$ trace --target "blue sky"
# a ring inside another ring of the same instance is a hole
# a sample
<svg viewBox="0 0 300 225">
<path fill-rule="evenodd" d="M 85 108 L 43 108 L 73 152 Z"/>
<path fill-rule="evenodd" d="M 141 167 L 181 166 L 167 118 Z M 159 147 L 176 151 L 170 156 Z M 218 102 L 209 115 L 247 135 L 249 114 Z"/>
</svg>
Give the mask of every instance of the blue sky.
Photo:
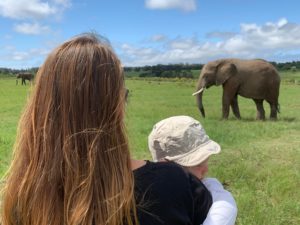
<svg viewBox="0 0 300 225">
<path fill-rule="evenodd" d="M 224 57 L 259 58 L 280 62 L 300 60 L 300 0 L 273 1 L 267 0 L 130 0 L 126 1 L 108 0 L 0 0 L 0 67 L 19 68 L 29 68 L 41 65 L 49 52 L 63 41 L 83 32 L 94 31 L 108 38 L 125 66 L 137 66 L 176 63 L 205 63 L 211 60 Z"/>
</svg>

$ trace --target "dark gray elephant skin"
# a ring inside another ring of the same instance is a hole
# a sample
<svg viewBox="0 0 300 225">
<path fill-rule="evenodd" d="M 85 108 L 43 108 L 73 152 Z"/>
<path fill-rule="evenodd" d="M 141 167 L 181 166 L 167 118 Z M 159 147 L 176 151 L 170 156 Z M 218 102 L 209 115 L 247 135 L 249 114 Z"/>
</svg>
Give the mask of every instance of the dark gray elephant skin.
<svg viewBox="0 0 300 225">
<path fill-rule="evenodd" d="M 230 106 L 235 116 L 239 119 L 241 118 L 238 103 L 238 95 L 253 99 L 256 105 L 257 111 L 257 119 L 261 120 L 265 120 L 265 111 L 263 107 L 263 101 L 266 100 L 269 104 L 271 109 L 270 112 L 270 119 L 275 120 L 277 119 L 277 112 L 279 112 L 279 105 L 278 101 L 280 84 L 280 77 L 274 66 L 266 61 L 262 60 L 252 60 L 230 59 L 222 59 L 210 62 L 205 65 L 202 70 L 197 85 L 197 91 L 193 94 L 198 96 L 196 96 L 198 107 L 203 117 L 205 117 L 205 113 L 202 101 L 203 91 L 213 85 L 223 85 L 222 109 L 223 119 L 228 119 Z"/>
<path fill-rule="evenodd" d="M 19 73 L 18 75 L 17 73 L 16 80 L 16 86 L 18 83 L 18 79 L 21 79 L 22 83 L 21 81 L 21 85 L 26 85 L 26 81 L 27 79 L 30 83 L 32 81 L 34 77 L 33 74 L 29 73 Z"/>
</svg>

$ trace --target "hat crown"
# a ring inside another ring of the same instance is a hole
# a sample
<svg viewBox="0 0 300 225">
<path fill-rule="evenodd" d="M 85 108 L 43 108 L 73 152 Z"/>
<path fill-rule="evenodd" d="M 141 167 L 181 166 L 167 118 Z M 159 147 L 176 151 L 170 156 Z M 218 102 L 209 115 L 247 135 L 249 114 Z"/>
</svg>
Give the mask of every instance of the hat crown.
<svg viewBox="0 0 300 225">
<path fill-rule="evenodd" d="M 153 144 L 153 148 L 156 152 L 156 154 L 151 154 L 157 159 L 163 158 L 169 156 L 171 157 L 181 155 L 190 152 L 204 144 L 210 141 L 209 137 L 206 133 L 204 129 L 198 121 L 188 116 L 174 116 L 161 121 L 154 126 L 152 131 L 149 137 L 149 145 Z"/>
</svg>

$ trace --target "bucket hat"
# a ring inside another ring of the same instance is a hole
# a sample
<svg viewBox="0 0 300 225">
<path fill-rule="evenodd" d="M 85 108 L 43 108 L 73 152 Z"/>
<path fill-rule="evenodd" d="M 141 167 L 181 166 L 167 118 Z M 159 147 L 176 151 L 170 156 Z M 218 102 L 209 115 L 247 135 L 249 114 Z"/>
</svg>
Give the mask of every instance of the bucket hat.
<svg viewBox="0 0 300 225">
<path fill-rule="evenodd" d="M 209 138 L 205 131 L 200 122 L 191 117 L 187 116 L 174 116 L 163 120 L 155 124 L 148 138 L 148 143 L 151 154 L 154 161 L 158 161 L 164 159 L 169 161 L 173 161 L 183 166 L 191 167 L 198 165 L 207 159 L 210 155 L 217 154 L 222 150 L 219 144 Z"/>
</svg>

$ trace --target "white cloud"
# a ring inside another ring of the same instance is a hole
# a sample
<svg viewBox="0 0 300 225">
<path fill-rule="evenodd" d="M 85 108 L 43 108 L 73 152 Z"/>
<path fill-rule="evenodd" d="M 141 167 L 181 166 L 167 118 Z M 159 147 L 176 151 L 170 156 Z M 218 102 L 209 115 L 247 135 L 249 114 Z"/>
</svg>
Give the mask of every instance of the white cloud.
<svg viewBox="0 0 300 225">
<path fill-rule="evenodd" d="M 179 37 L 175 39 L 170 41 L 168 44 L 171 49 L 178 49 L 187 50 L 193 48 L 193 47 L 198 45 L 197 39 L 195 37 L 189 38 L 183 38 Z"/>
<path fill-rule="evenodd" d="M 252 43 L 255 46 L 251 49 L 258 52 L 261 48 L 270 50 L 273 49 L 284 49 L 299 48 L 300 40 L 300 24 L 296 24 L 290 23 L 284 18 L 275 23 L 269 22 L 264 25 L 260 26 L 253 24 L 251 26 L 251 30 L 247 24 L 241 24 L 241 35 L 237 38 L 238 40 L 242 39 L 246 42 Z"/>
<path fill-rule="evenodd" d="M 192 11 L 196 10 L 197 6 L 196 5 L 196 1 L 194 0 L 146 0 L 145 4 L 147 8 L 152 9 L 160 9 L 164 10 L 169 9 L 179 9 L 185 11 Z"/>
<path fill-rule="evenodd" d="M 228 39 L 236 35 L 236 33 L 230 32 L 225 32 L 213 31 L 215 32 L 210 32 L 206 34 L 206 37 L 209 38 L 227 39 Z"/>
<path fill-rule="evenodd" d="M 18 50 L 13 46 L 11 46 L 7 45 L 9 46 L 4 46 L 4 51 L 2 51 L 0 55 L 0 59 L 3 65 L 8 64 L 7 68 L 11 66 L 9 66 L 12 62 L 14 65 L 13 69 L 14 68 L 29 68 L 35 66 L 40 66 L 43 60 L 47 54 L 51 51 L 47 48 L 36 48 L 30 49 L 23 51 Z"/>
<path fill-rule="evenodd" d="M 1 0 L 0 3 L 0 15 L 8 18 L 21 20 L 26 19 L 40 19 L 59 14 L 61 11 L 70 6 L 70 0 L 52 0 L 48 1 L 42 0 Z"/>
<path fill-rule="evenodd" d="M 287 24 L 288 22 L 286 18 L 283 18 L 279 20 L 277 24 L 278 24 L 278 27 L 281 27 Z"/>
<path fill-rule="evenodd" d="M 23 61 L 28 59 L 29 57 L 29 53 L 25 52 L 14 52 L 12 55 L 12 59 L 16 61 Z"/>
<path fill-rule="evenodd" d="M 47 26 L 43 26 L 38 23 L 22 23 L 14 26 L 14 30 L 17 32 L 25 34 L 34 35 L 42 34 L 46 33 L 50 31 L 50 28 Z"/>
<path fill-rule="evenodd" d="M 225 32 L 216 32 L 211 36 L 212 32 L 208 33 L 207 40 L 200 40 L 196 37 L 178 37 L 171 39 L 165 36 L 164 41 L 159 42 L 160 46 L 144 48 L 140 48 L 136 46 L 128 45 L 124 45 L 121 49 L 123 64 L 129 66 L 137 66 L 158 64 L 179 63 L 204 63 L 210 60 L 218 58 L 227 57 L 252 58 L 264 58 L 267 60 L 275 60 L 277 59 L 281 61 L 285 58 L 288 60 L 293 56 L 300 54 L 300 24 L 290 23 L 287 19 L 283 18 L 275 22 L 268 22 L 262 25 L 256 24 L 241 24 L 240 28 L 240 32 L 235 33 Z M 209 38 L 214 38 L 218 36 L 222 39 L 217 42 Z"/>
<path fill-rule="evenodd" d="M 154 42 L 158 42 L 165 41 L 166 40 L 166 36 L 161 34 L 158 34 L 154 35 L 149 39 Z"/>
<path fill-rule="evenodd" d="M 146 54 L 149 58 L 151 56 L 149 55 L 154 55 L 156 54 L 156 50 L 151 48 L 137 48 L 132 46 L 128 44 L 123 44 L 121 47 L 122 51 L 129 55 L 133 55 L 135 57 L 144 57 Z"/>
</svg>

